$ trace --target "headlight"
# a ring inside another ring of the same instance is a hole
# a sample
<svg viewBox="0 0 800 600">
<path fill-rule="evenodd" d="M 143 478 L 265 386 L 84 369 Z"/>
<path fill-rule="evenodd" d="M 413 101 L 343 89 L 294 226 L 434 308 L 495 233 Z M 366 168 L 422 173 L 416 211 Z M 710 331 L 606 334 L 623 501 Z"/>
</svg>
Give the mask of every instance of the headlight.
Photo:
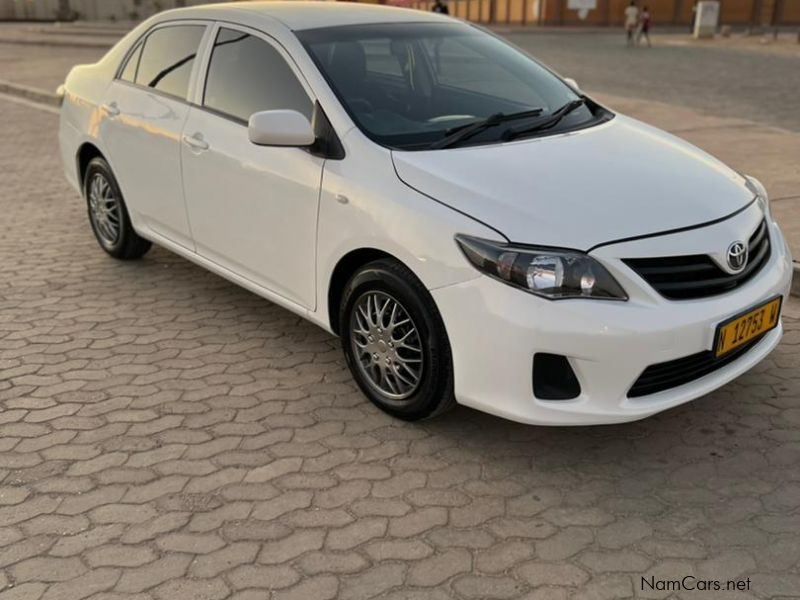
<svg viewBox="0 0 800 600">
<path fill-rule="evenodd" d="M 458 234 L 455 239 L 468 260 L 480 271 L 510 285 L 549 299 L 588 298 L 612 300 L 627 300 L 628 296 L 608 271 L 597 261 L 584 253 L 531 247 L 512 247 L 500 243 Z"/>
<path fill-rule="evenodd" d="M 751 176 L 745 176 L 748 188 L 757 196 L 757 202 L 762 211 L 765 216 L 770 217 L 770 212 L 769 199 L 767 191 L 763 184 L 757 179 Z"/>
</svg>

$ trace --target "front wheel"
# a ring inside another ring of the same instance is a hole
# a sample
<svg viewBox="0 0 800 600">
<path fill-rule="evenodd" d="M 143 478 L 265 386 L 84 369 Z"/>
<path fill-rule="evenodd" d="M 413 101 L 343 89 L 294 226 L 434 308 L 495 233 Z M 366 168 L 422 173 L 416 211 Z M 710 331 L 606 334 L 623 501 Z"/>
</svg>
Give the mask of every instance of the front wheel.
<svg viewBox="0 0 800 600">
<path fill-rule="evenodd" d="M 344 290 L 339 322 L 343 348 L 350 370 L 363 393 L 382 410 L 401 419 L 412 421 L 440 414 L 454 405 L 452 361 L 450 347 L 442 320 L 431 296 L 409 269 L 394 259 L 382 259 L 365 265 L 350 280 Z"/>
<path fill-rule="evenodd" d="M 97 157 L 89 162 L 84 180 L 84 190 L 91 227 L 100 246 L 111 256 L 124 260 L 141 258 L 150 248 L 152 244 L 138 235 L 133 227 L 118 184 L 109 165 L 104 159 Z"/>
</svg>

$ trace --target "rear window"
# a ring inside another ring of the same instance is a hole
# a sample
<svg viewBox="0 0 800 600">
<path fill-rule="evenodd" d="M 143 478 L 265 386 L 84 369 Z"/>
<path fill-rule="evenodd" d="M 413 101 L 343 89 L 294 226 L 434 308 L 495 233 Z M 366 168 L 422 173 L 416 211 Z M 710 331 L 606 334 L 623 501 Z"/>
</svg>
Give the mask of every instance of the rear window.
<svg viewBox="0 0 800 600">
<path fill-rule="evenodd" d="M 159 28 L 152 32 L 145 41 L 135 79 L 136 84 L 151 88 L 175 97 L 187 99 L 189 82 L 201 39 L 205 30 L 205 25 L 181 25 Z"/>
</svg>

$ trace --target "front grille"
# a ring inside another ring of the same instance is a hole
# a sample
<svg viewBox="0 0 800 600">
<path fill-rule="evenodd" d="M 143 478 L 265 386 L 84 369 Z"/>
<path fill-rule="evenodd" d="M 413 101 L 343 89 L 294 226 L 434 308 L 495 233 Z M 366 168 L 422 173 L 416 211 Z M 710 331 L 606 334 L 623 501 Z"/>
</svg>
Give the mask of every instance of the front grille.
<svg viewBox="0 0 800 600">
<path fill-rule="evenodd" d="M 771 250 L 766 221 L 762 221 L 749 240 L 749 257 L 747 266 L 740 272 L 735 274 L 726 273 L 708 255 L 695 255 L 647 258 L 623 259 L 625 263 L 658 291 L 664 297 L 675 300 L 696 299 L 720 294 L 731 290 L 743 284 L 755 275 L 768 261 Z"/>
<path fill-rule="evenodd" d="M 688 383 L 705 376 L 731 363 L 741 357 L 759 343 L 765 334 L 762 335 L 718 358 L 713 351 L 704 351 L 678 359 L 652 365 L 646 368 L 627 393 L 629 398 L 641 397 L 670 389 Z"/>
</svg>

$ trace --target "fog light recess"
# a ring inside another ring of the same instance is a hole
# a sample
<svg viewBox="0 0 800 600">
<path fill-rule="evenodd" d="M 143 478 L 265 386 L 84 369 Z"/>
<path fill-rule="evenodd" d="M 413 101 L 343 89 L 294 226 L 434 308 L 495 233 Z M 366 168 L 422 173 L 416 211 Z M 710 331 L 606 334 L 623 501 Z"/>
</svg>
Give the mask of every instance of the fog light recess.
<svg viewBox="0 0 800 600">
<path fill-rule="evenodd" d="M 535 353 L 533 361 L 533 391 L 536 398 L 542 400 L 570 400 L 578 397 L 581 392 L 580 385 L 574 372 L 565 356 L 561 355 L 545 353 Z"/>
</svg>

